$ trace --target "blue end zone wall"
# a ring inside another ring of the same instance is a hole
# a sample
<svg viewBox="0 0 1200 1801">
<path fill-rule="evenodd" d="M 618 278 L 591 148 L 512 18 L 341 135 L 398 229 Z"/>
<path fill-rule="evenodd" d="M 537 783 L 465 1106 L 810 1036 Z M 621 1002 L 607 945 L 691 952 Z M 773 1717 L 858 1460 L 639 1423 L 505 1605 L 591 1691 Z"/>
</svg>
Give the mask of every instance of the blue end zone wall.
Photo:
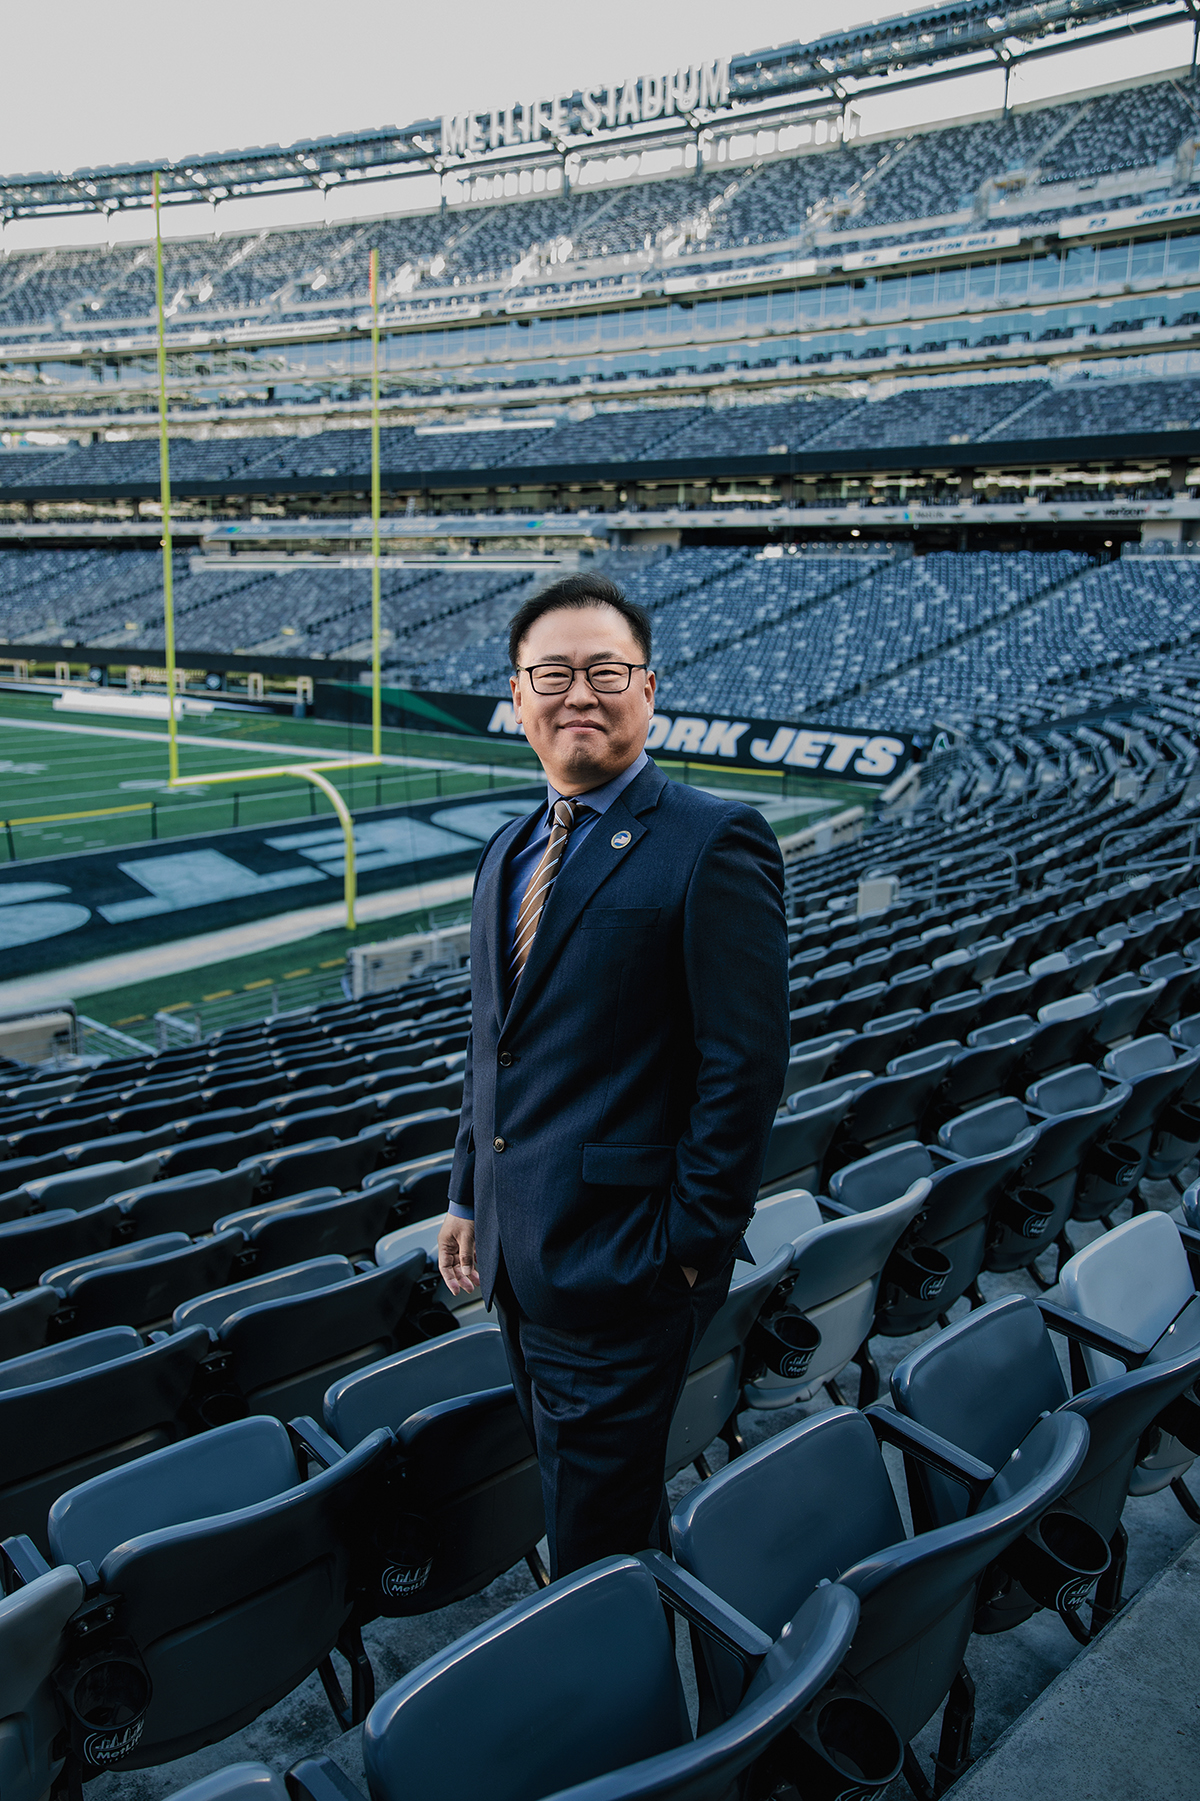
<svg viewBox="0 0 1200 1801">
<path fill-rule="evenodd" d="M 241 924 L 273 914 L 340 901 L 343 892 L 344 838 L 337 819 L 327 815 L 315 819 L 172 840 L 163 843 L 26 861 L 6 867 L 0 877 L 0 971 L 7 980 Z M 355 846 L 359 894 L 369 894 L 472 872 L 484 845 L 508 820 L 532 810 L 545 797 L 544 783 L 524 787 L 370 811 L 355 818 Z"/>
</svg>

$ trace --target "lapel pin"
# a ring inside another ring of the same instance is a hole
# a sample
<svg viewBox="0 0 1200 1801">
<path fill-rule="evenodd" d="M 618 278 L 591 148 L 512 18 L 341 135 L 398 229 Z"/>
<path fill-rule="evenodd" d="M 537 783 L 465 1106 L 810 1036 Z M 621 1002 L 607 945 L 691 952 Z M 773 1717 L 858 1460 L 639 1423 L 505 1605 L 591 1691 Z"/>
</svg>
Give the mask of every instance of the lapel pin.
<svg viewBox="0 0 1200 1801">
<path fill-rule="evenodd" d="M 632 834 L 627 830 L 622 830 L 613 835 L 610 842 L 612 847 L 618 849 L 622 849 L 630 843 Z"/>
</svg>

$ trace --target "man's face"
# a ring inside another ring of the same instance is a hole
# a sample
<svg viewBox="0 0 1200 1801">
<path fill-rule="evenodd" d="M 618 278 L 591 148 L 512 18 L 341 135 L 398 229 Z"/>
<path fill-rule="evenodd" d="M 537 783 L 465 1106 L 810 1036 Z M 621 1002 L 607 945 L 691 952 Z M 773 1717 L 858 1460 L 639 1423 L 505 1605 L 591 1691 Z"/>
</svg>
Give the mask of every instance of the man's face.
<svg viewBox="0 0 1200 1801">
<path fill-rule="evenodd" d="M 596 693 L 581 673 L 576 675 L 568 692 L 556 696 L 535 693 L 528 672 L 530 665 L 559 664 L 582 670 L 611 661 L 640 665 L 644 656 L 624 617 L 607 603 L 592 606 L 559 608 L 542 615 L 527 632 L 517 653 L 523 672 L 510 679 L 515 712 L 553 787 L 566 797 L 600 786 L 629 767 L 643 748 L 652 714 L 656 679 L 651 671 L 633 668 L 628 689 L 620 693 Z"/>
</svg>

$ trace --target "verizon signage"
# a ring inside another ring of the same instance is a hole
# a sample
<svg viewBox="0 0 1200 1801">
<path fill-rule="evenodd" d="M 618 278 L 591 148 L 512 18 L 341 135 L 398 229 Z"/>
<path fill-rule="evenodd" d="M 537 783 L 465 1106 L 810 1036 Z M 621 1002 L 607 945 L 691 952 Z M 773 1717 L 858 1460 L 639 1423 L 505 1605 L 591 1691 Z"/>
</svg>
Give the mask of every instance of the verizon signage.
<svg viewBox="0 0 1200 1801">
<path fill-rule="evenodd" d="M 440 155 L 469 157 L 500 148 L 557 139 L 579 132 L 594 136 L 608 130 L 668 117 L 720 110 L 729 100 L 729 63 L 727 57 L 703 63 L 683 66 L 664 74 L 648 73 L 570 93 L 524 99 L 502 109 L 443 116 L 441 124 Z"/>
</svg>

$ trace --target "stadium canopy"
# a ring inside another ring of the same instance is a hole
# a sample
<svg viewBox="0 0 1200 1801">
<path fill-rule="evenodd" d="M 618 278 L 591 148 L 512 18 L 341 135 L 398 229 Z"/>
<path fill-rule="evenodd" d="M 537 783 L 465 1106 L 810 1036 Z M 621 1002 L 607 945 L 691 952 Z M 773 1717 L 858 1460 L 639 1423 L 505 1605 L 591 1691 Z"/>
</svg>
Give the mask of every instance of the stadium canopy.
<svg viewBox="0 0 1200 1801">
<path fill-rule="evenodd" d="M 1002 65 L 1007 70 L 1031 59 L 1193 20 L 1200 34 L 1200 0 L 1032 0 L 1012 6 L 969 0 L 964 4 L 925 9 L 877 21 L 812 41 L 736 55 L 728 59 L 728 103 L 718 111 L 661 121 L 655 138 L 775 112 L 780 103 L 845 101 L 880 88 L 923 84 Z M 482 158 L 442 156 L 440 120 L 428 119 L 400 128 L 389 127 L 272 146 L 191 156 L 164 165 L 146 162 L 59 173 L 31 173 L 0 177 L 0 219 L 43 214 L 109 213 L 151 205 L 152 173 L 160 167 L 163 204 L 193 203 L 391 178 L 421 170 L 468 169 Z M 519 161 L 532 155 L 563 154 L 597 140 L 579 135 L 585 95 L 579 91 L 565 99 L 563 130 L 550 142 L 530 143 L 502 160 Z M 634 136 L 640 145 L 648 142 L 644 129 L 604 132 L 606 143 Z M 492 154 L 485 166 L 502 166 Z"/>
</svg>

